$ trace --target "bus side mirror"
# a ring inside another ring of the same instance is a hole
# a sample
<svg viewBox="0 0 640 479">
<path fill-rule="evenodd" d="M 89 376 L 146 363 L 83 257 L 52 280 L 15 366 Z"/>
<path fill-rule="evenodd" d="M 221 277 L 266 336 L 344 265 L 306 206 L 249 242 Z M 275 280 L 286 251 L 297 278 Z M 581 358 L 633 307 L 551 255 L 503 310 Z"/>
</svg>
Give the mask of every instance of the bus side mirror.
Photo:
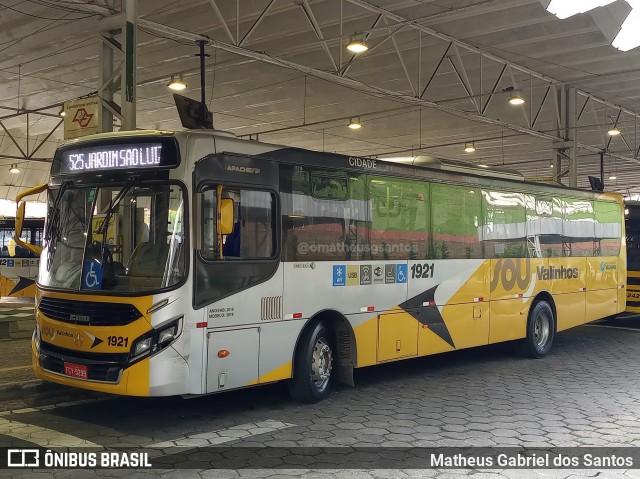
<svg viewBox="0 0 640 479">
<path fill-rule="evenodd" d="M 39 256 L 43 248 L 22 241 L 20 237 L 22 233 L 23 222 L 25 217 L 26 201 L 23 200 L 24 197 L 35 195 L 47 190 L 48 188 L 48 184 L 43 184 L 36 186 L 19 193 L 16 199 L 17 206 L 16 213 L 14 239 L 16 244 Z"/>
<path fill-rule="evenodd" d="M 223 235 L 227 235 L 233 233 L 234 219 L 234 204 L 233 199 L 225 198 L 220 200 L 219 204 L 218 221 L 218 234 Z"/>
</svg>

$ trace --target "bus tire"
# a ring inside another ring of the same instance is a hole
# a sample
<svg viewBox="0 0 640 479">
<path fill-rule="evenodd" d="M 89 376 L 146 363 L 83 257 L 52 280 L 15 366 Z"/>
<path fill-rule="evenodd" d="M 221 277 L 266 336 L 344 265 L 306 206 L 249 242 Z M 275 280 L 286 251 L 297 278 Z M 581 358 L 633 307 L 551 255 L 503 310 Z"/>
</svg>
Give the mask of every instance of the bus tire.
<svg viewBox="0 0 640 479">
<path fill-rule="evenodd" d="M 537 359 L 544 357 L 550 351 L 553 341 L 555 333 L 555 319 L 553 311 L 550 305 L 545 300 L 541 300 L 535 302 L 531 308 L 527 324 L 526 338 L 521 341 L 521 352 L 525 357 Z"/>
<path fill-rule="evenodd" d="M 334 356 L 333 337 L 332 331 L 323 322 L 319 322 L 307 329 L 301 338 L 294 359 L 293 376 L 288 385 L 290 395 L 296 401 L 308 403 L 315 403 L 325 398 L 329 394 L 333 377 Z"/>
</svg>

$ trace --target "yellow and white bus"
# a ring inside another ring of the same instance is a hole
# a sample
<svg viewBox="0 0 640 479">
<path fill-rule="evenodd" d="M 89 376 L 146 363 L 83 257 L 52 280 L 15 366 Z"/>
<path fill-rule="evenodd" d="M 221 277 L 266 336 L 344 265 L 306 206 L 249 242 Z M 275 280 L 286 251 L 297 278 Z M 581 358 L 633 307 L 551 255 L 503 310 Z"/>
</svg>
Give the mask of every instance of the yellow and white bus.
<svg viewBox="0 0 640 479">
<path fill-rule="evenodd" d="M 353 369 L 390 361 L 515 340 L 528 357 L 540 358 L 549 352 L 556 332 L 618 313 L 625 309 L 626 264 L 623 205 L 618 195 L 528 183 L 508 175 L 441 163 L 424 167 L 269 145 L 210 130 L 189 130 L 180 132 L 146 131 L 110 133 L 71 141 L 57 149 L 51 168 L 48 215 L 38 280 L 37 327 L 33 339 L 33 365 L 37 378 L 87 389 L 134 396 L 198 395 L 287 380 L 294 399 L 311 402 L 325 398 L 333 382 L 353 383 Z"/>
</svg>

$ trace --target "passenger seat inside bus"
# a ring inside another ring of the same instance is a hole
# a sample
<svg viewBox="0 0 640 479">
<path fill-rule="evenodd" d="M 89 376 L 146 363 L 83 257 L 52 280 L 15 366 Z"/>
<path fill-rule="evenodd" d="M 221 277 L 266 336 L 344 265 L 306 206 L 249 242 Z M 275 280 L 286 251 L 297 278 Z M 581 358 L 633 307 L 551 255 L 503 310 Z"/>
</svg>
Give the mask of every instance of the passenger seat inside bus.
<svg viewBox="0 0 640 479">
<path fill-rule="evenodd" d="M 131 277 L 132 286 L 136 289 L 154 287 L 160 287 L 165 270 L 169 245 L 165 243 L 158 243 L 144 242 L 137 245 L 132 254 L 127 267 L 128 276 Z"/>
</svg>

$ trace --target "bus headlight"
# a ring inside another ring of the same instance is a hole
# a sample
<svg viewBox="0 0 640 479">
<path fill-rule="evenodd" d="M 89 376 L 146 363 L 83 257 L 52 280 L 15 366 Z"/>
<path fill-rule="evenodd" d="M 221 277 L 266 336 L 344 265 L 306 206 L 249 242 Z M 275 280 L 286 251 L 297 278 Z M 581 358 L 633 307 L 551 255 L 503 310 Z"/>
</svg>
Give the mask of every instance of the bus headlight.
<svg viewBox="0 0 640 479">
<path fill-rule="evenodd" d="M 178 324 L 177 322 L 163 329 L 158 332 L 158 345 L 164 345 L 165 343 L 173 341 L 177 335 L 178 331 Z"/>
<path fill-rule="evenodd" d="M 152 341 L 153 337 L 148 337 L 141 340 L 137 341 L 133 349 L 133 357 L 139 356 L 145 353 L 151 349 Z"/>
<path fill-rule="evenodd" d="M 176 319 L 164 324 L 140 337 L 133 344 L 129 359 L 129 363 L 133 363 L 147 356 L 157 353 L 172 343 L 180 335 L 182 317 Z"/>
</svg>

